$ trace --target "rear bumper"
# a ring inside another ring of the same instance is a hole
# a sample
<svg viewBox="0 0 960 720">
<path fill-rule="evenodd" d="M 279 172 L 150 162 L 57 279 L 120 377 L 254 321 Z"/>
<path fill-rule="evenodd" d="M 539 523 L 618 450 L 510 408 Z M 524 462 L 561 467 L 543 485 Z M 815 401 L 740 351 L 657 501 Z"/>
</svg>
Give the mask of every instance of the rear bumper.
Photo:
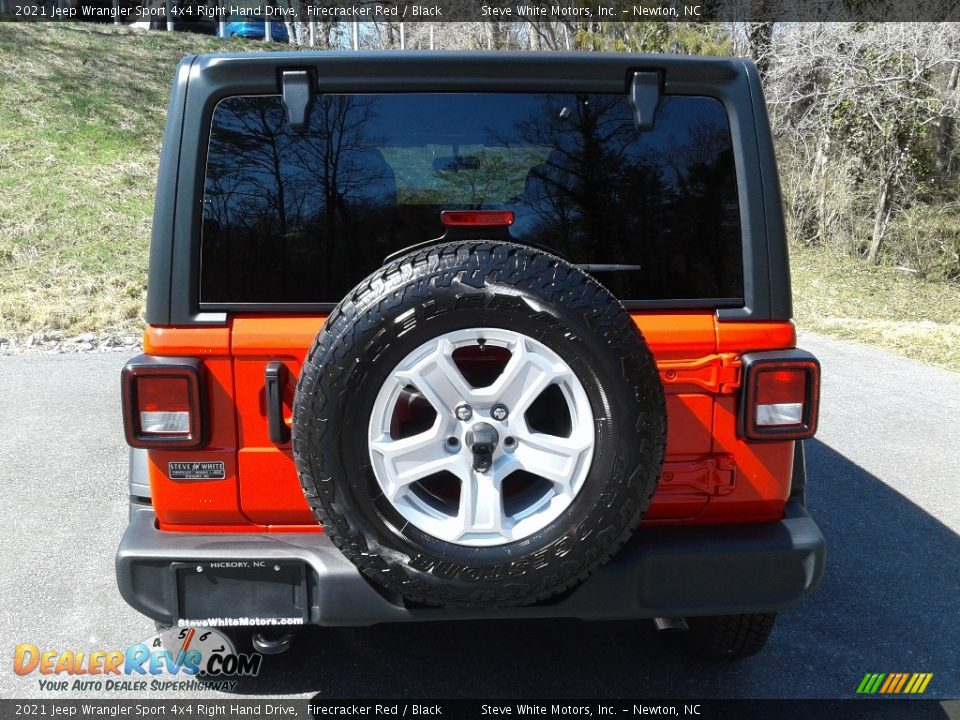
<svg viewBox="0 0 960 720">
<path fill-rule="evenodd" d="M 174 624 L 180 619 L 243 618 L 238 624 L 252 624 L 251 617 L 302 618 L 305 623 L 336 626 L 365 625 L 387 622 L 492 618 L 532 618 L 565 617 L 600 620 L 771 612 L 789 608 L 815 589 L 822 577 L 826 556 L 825 540 L 801 503 L 791 502 L 782 521 L 757 525 L 655 528 L 641 528 L 616 556 L 570 593 L 535 606 L 482 611 L 453 608 L 410 607 L 372 586 L 323 534 L 190 534 L 156 530 L 154 511 L 148 506 L 136 506 L 118 552 L 115 566 L 121 595 L 134 609 L 161 623 Z M 226 562 L 240 566 L 220 571 Z M 210 624 L 235 624 L 230 620 Z"/>
</svg>

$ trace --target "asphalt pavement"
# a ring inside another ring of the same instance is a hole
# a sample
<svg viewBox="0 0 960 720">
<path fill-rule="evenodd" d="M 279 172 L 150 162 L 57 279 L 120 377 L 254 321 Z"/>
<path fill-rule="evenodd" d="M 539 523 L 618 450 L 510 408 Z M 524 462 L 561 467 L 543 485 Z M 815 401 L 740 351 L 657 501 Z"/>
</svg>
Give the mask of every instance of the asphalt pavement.
<svg viewBox="0 0 960 720">
<path fill-rule="evenodd" d="M 808 507 L 829 540 L 826 577 L 817 592 L 797 608 L 782 613 L 765 652 L 733 666 L 692 662 L 648 622 L 510 621 L 396 625 L 367 628 L 304 628 L 287 654 L 267 658 L 261 674 L 238 687 L 238 695 L 337 698 L 497 697 L 502 698 L 851 698 L 865 672 L 933 672 L 925 697 L 960 698 L 960 376 L 882 351 L 803 334 L 800 345 L 818 355 L 824 368 L 819 438 L 808 444 Z M 12 669 L 13 648 L 21 642 L 58 650 L 122 649 L 151 635 L 152 623 L 129 608 L 116 592 L 113 557 L 126 523 L 126 448 L 123 442 L 119 403 L 119 373 L 125 354 L 0 356 L 0 524 L 7 537 L 0 554 L 0 698 L 42 697 L 36 674 L 20 678 Z M 182 692 L 178 698 L 225 697 L 216 692 Z M 55 697 L 103 697 L 97 693 L 56 693 Z"/>
</svg>

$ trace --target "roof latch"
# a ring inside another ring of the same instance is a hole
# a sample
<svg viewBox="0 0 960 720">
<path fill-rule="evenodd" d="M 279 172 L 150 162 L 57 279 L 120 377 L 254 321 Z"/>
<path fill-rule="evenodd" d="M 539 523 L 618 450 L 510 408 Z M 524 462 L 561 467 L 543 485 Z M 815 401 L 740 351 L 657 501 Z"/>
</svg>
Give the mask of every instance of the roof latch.
<svg viewBox="0 0 960 720">
<path fill-rule="evenodd" d="M 311 73 L 307 70 L 283 70 L 282 75 L 282 102 L 287 114 L 287 120 L 292 132 L 303 132 L 307 129 L 309 116 L 314 98 L 314 90 Z"/>
<path fill-rule="evenodd" d="M 654 129 L 654 119 L 660 96 L 661 77 L 659 73 L 654 71 L 634 72 L 631 84 L 629 99 L 630 104 L 633 109 L 635 126 L 640 131 L 648 131 Z"/>
</svg>

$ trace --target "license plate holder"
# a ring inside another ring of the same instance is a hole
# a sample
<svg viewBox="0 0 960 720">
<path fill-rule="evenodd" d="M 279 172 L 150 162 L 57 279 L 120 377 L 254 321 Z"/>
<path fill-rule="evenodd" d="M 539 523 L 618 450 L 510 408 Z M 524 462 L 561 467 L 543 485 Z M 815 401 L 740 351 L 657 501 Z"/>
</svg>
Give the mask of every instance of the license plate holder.
<svg viewBox="0 0 960 720">
<path fill-rule="evenodd" d="M 252 560 L 234 561 L 215 561 L 178 562 L 171 564 L 172 588 L 175 601 L 175 619 L 193 622 L 204 621 L 210 626 L 223 625 L 302 624 L 309 621 L 309 603 L 306 565 L 298 561 Z"/>
</svg>

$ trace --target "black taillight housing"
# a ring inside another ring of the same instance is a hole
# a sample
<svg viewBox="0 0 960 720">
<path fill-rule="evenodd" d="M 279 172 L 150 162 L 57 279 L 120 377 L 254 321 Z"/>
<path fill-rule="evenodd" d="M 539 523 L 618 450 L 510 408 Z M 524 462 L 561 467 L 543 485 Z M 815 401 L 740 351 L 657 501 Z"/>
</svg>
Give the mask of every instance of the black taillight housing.
<svg viewBox="0 0 960 720">
<path fill-rule="evenodd" d="M 206 383 L 203 362 L 196 358 L 141 355 L 127 362 L 121 374 L 123 414 L 126 440 L 134 448 L 198 448 L 207 443 Z"/>
<path fill-rule="evenodd" d="M 820 390 L 820 364 L 813 355 L 803 350 L 788 350 L 747 353 L 742 356 L 742 391 L 738 413 L 738 431 L 741 437 L 751 440 L 798 440 L 812 438 L 817 428 Z"/>
</svg>

